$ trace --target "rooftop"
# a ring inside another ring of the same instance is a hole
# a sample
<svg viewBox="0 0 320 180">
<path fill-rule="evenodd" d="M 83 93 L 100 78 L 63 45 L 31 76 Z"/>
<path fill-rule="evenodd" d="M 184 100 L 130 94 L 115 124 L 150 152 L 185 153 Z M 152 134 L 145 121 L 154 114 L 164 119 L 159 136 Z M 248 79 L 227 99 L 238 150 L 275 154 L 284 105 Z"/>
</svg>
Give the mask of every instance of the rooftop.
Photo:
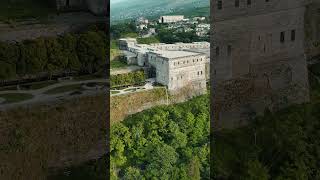
<svg viewBox="0 0 320 180">
<path fill-rule="evenodd" d="M 179 58 L 190 56 L 192 56 L 203 55 L 200 53 L 193 52 L 187 51 L 155 51 L 157 52 L 153 52 L 155 53 L 162 57 L 170 59 Z"/>
</svg>

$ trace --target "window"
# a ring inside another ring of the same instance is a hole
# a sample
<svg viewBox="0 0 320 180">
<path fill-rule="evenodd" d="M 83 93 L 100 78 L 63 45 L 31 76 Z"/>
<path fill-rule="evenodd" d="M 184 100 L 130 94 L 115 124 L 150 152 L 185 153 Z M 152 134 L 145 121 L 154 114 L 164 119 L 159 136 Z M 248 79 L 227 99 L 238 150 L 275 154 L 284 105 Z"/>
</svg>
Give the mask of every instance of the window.
<svg viewBox="0 0 320 180">
<path fill-rule="evenodd" d="M 265 0 L 265 2 L 269 2 L 269 0 Z"/>
<path fill-rule="evenodd" d="M 222 0 L 218 0 L 217 6 L 220 11 L 222 8 Z"/>
<path fill-rule="evenodd" d="M 283 43 L 284 43 L 285 39 L 285 32 L 281 32 L 280 37 L 280 42 Z"/>
<path fill-rule="evenodd" d="M 220 52 L 219 47 L 216 47 L 216 56 L 219 56 Z"/>
<path fill-rule="evenodd" d="M 251 0 L 247 0 L 247 5 L 251 5 Z"/>
<path fill-rule="evenodd" d="M 239 7 L 240 3 L 239 0 L 235 0 L 235 7 Z"/>
<path fill-rule="evenodd" d="M 296 36 L 295 30 L 291 30 L 291 41 L 295 41 L 295 37 L 296 39 L 295 35 Z"/>
<path fill-rule="evenodd" d="M 228 56 L 232 56 L 231 55 L 232 48 L 231 45 L 228 45 L 228 52 L 227 50 Z"/>
</svg>

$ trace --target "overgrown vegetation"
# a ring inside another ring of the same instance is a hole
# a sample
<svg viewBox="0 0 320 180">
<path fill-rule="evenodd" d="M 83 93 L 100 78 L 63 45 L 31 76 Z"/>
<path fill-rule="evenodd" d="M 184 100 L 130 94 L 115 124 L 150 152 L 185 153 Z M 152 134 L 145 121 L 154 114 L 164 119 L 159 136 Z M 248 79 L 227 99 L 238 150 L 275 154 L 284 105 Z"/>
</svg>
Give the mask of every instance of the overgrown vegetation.
<svg viewBox="0 0 320 180">
<path fill-rule="evenodd" d="M 107 165 L 107 159 L 108 161 L 107 155 L 104 155 L 104 156 L 96 160 L 92 160 L 77 166 L 74 166 L 59 170 L 58 173 L 56 173 L 46 178 L 49 180 L 99 180 L 105 180 L 107 176 L 108 178 Z"/>
<path fill-rule="evenodd" d="M 142 71 L 137 71 L 124 74 L 112 75 L 110 77 L 110 83 L 111 87 L 127 86 L 130 85 L 140 84 L 144 82 L 145 82 L 146 77 L 145 76 L 144 71 L 140 70 Z"/>
<path fill-rule="evenodd" d="M 0 5 L 0 20 L 7 22 L 14 20 L 22 19 L 27 18 L 36 18 L 47 17 L 49 13 L 53 13 L 56 12 L 55 3 L 54 1 L 50 0 L 1 0 Z"/>
<path fill-rule="evenodd" d="M 49 74 L 56 72 L 67 72 L 74 71 L 80 73 L 93 73 L 101 71 L 105 68 L 107 52 L 107 37 L 105 33 L 101 31 L 90 31 L 80 34 L 67 34 L 61 37 L 53 38 L 40 38 L 33 40 L 27 40 L 20 43 L 14 43 L 0 42 L 0 79 L 14 79 L 23 77 L 27 75 L 34 75 L 45 72 Z"/>
<path fill-rule="evenodd" d="M 264 117 L 260 117 L 254 120 L 250 126 L 243 128 L 230 131 L 223 131 L 214 133 L 213 156 L 213 172 L 216 179 L 284 179 L 319 179 L 320 175 L 319 166 L 319 156 L 318 152 L 320 148 L 320 143 L 319 138 L 320 118 L 319 103 L 292 106 L 276 113 L 265 112 Z"/>
<path fill-rule="evenodd" d="M 123 68 L 128 66 L 128 64 L 121 60 L 114 60 L 110 62 L 110 68 L 112 69 L 116 69 Z"/>
<path fill-rule="evenodd" d="M 149 37 L 145 38 L 137 38 L 137 42 L 140 44 L 147 44 L 160 43 L 159 39 L 156 37 Z"/>
<path fill-rule="evenodd" d="M 209 100 L 208 96 L 201 96 L 182 104 L 167 106 L 160 106 L 131 116 L 127 118 L 123 122 L 115 124 L 111 127 L 111 161 L 111 170 L 110 168 L 111 179 L 201 179 L 209 179 Z"/>
<path fill-rule="evenodd" d="M 5 99 L 4 104 L 10 103 L 14 103 L 24 101 L 30 99 L 34 98 L 32 97 L 34 96 L 30 94 L 18 93 L 9 93 L 7 94 L 0 94 L 0 98 L 4 98 Z"/>
<path fill-rule="evenodd" d="M 320 135 L 319 131 L 320 125 L 320 106 L 319 102 L 320 86 L 318 77 L 319 73 L 319 65 L 315 65 L 310 68 L 310 85 L 311 103 L 292 106 L 275 113 L 266 110 L 264 116 L 252 119 L 249 126 L 233 130 L 225 130 L 213 133 L 213 138 L 212 151 L 213 157 L 213 171 L 215 179 L 263 179 L 261 180 L 274 179 L 278 180 L 287 179 L 320 179 L 319 163 Z"/>
<path fill-rule="evenodd" d="M 0 179 L 45 179 L 52 166 L 59 167 L 71 162 L 71 164 L 84 162 L 89 160 L 90 154 L 95 157 L 97 154 L 87 153 L 91 150 L 100 150 L 103 152 L 99 147 L 104 147 L 106 130 L 106 119 L 108 112 L 106 102 L 108 102 L 108 96 L 102 95 L 98 95 L 93 97 L 84 97 L 52 106 L 38 106 L 27 108 L 21 108 L 4 111 L 0 111 L 0 132 L 1 136 L 0 151 L 1 164 L 0 169 Z M 104 175 L 100 174 L 100 177 Z"/>
<path fill-rule="evenodd" d="M 209 37 L 198 37 L 195 31 L 185 32 L 175 32 L 174 30 L 170 30 L 162 27 L 159 27 L 158 31 L 158 35 L 157 35 L 159 39 L 162 43 L 168 43 L 170 44 L 178 42 L 189 43 L 203 41 L 208 41 L 209 43 Z"/>
<path fill-rule="evenodd" d="M 144 91 L 132 93 L 127 94 L 119 96 L 112 96 L 110 99 L 110 123 L 113 124 L 117 122 L 121 121 L 126 117 L 131 114 L 134 113 L 144 110 L 144 108 L 148 108 L 149 107 L 145 105 L 148 105 L 152 107 L 158 105 L 165 104 L 167 100 L 166 92 L 166 88 L 155 88 L 155 89 Z"/>
</svg>

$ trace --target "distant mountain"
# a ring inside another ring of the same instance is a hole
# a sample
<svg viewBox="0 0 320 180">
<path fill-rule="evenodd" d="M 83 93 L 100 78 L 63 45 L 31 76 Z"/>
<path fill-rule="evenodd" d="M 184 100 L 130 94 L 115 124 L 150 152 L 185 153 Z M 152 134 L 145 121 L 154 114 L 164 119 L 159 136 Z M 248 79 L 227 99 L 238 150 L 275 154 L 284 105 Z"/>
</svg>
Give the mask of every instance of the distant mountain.
<svg viewBox="0 0 320 180">
<path fill-rule="evenodd" d="M 111 0 L 111 21 L 116 21 L 129 19 L 136 18 L 140 16 L 149 17 L 156 17 L 160 15 L 167 14 L 181 13 L 185 11 L 191 11 L 196 9 L 209 7 L 211 1 L 207 0 Z"/>
</svg>

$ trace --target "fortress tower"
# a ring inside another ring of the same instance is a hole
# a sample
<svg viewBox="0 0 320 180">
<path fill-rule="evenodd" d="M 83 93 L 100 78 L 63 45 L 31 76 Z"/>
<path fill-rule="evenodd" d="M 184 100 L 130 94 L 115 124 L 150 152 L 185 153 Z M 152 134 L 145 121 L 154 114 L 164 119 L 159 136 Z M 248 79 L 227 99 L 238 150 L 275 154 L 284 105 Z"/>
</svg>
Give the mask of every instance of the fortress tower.
<svg viewBox="0 0 320 180">
<path fill-rule="evenodd" d="M 212 56 L 211 65 L 211 80 L 214 88 L 212 93 L 214 97 L 212 105 L 214 105 L 216 126 L 240 126 L 242 119 L 247 119 L 250 114 L 261 114 L 266 107 L 271 110 L 275 110 L 293 103 L 301 103 L 309 100 L 309 96 L 308 77 L 304 46 L 304 21 L 305 7 L 308 2 L 304 0 L 213 0 L 211 6 L 213 25 L 213 45 L 211 51 Z"/>
</svg>

